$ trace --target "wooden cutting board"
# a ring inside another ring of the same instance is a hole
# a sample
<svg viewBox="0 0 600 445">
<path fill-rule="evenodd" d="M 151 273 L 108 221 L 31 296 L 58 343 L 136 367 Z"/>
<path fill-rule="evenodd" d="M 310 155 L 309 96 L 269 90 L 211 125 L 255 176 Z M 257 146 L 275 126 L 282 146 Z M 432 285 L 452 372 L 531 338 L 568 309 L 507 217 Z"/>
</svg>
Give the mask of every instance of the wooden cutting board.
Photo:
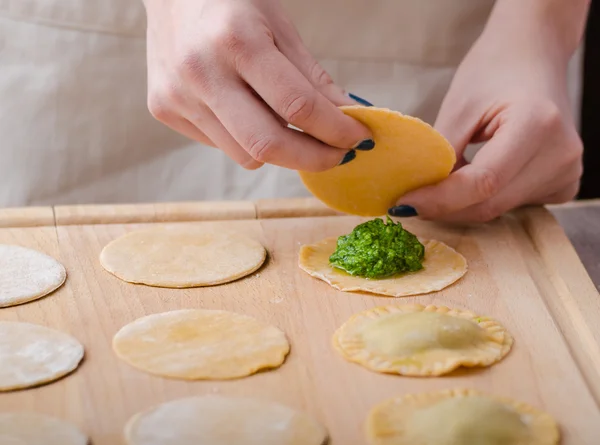
<svg viewBox="0 0 600 445">
<path fill-rule="evenodd" d="M 33 389 L 0 394 L 0 411 L 33 410 L 58 416 L 76 423 L 91 436 L 93 445 L 123 445 L 122 430 L 130 416 L 152 405 L 180 397 L 210 393 L 249 396 L 280 402 L 309 412 L 327 426 L 332 438 L 331 445 L 364 445 L 363 422 L 371 406 L 387 398 L 408 393 L 459 387 L 474 388 L 528 402 L 551 413 L 560 423 L 565 445 L 595 445 L 600 443 L 600 297 L 559 225 L 545 209 L 527 209 L 484 226 L 452 227 L 408 219 L 405 227 L 421 236 L 436 238 L 454 247 L 468 259 L 469 273 L 458 283 L 438 293 L 399 299 L 336 291 L 297 268 L 299 245 L 349 232 L 361 219 L 337 215 L 311 200 L 278 200 L 256 202 L 65 207 L 0 210 L 0 243 L 18 244 L 43 251 L 59 259 L 68 269 L 67 283 L 57 292 L 39 301 L 0 310 L 0 319 L 38 323 L 71 333 L 86 346 L 86 359 L 76 372 L 57 382 Z M 491 368 L 456 372 L 443 378 L 409 378 L 374 373 L 343 360 L 331 347 L 331 334 L 352 314 L 377 305 L 414 302 L 464 308 L 499 319 L 515 337 L 515 348 L 503 362 Z M 217 308 L 245 313 L 284 329 L 292 344 L 291 354 L 282 368 L 232 382 L 185 382 L 146 375 L 119 361 L 112 352 L 110 341 L 119 328 L 142 315 L 182 308 Z M 124 283 L 102 269 L 97 258 L 104 244 L 127 232 L 154 224 L 184 224 L 193 220 L 207 227 L 225 227 L 243 232 L 261 241 L 269 251 L 268 264 L 251 276 L 226 285 L 182 290 L 161 289 Z"/>
</svg>

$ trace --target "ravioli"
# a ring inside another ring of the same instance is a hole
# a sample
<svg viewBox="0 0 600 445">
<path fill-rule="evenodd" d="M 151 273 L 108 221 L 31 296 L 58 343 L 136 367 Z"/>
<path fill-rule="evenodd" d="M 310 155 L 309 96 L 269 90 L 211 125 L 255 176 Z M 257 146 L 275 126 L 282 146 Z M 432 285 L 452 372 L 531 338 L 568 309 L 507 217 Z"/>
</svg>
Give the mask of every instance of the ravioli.
<svg viewBox="0 0 600 445">
<path fill-rule="evenodd" d="M 387 400 L 372 408 L 368 416 L 366 426 L 368 445 L 555 445 L 559 444 L 560 434 L 558 426 L 550 415 L 524 403 L 506 398 L 490 396 L 472 389 L 455 389 L 432 393 L 412 394 Z"/>
<path fill-rule="evenodd" d="M 513 345 L 513 339 L 506 329 L 497 322 L 487 317 L 480 317 L 469 311 L 441 307 L 414 304 L 378 307 L 359 313 L 353 316 L 334 333 L 333 340 L 334 346 L 343 357 L 374 371 L 411 376 L 439 376 L 450 372 L 460 367 L 486 367 L 498 362 L 507 355 Z"/>
</svg>

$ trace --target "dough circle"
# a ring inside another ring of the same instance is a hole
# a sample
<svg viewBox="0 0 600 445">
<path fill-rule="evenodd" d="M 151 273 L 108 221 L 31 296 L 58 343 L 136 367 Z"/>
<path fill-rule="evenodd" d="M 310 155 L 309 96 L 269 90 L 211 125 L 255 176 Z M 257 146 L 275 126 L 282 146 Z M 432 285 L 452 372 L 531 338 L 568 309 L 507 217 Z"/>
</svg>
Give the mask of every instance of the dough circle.
<svg viewBox="0 0 600 445">
<path fill-rule="evenodd" d="M 68 374 L 77 368 L 84 355 L 84 348 L 76 339 L 62 332 L 42 326 L 28 323 L 0 321 L 0 385 L 0 391 L 6 391 L 31 387 L 56 380 Z"/>
<path fill-rule="evenodd" d="M 327 439 L 327 433 L 324 427 L 307 415 L 280 404 L 253 399 L 210 395 L 180 399 L 156 406 L 131 418 L 125 429 L 125 434 L 128 445 L 308 445 L 323 445 Z"/>
<path fill-rule="evenodd" d="M 66 271 L 63 265 L 53 258 L 36 250 L 14 245 L 0 245 L 0 307 L 6 307 L 29 302 L 47 295 L 60 287 L 66 281 Z"/>
<path fill-rule="evenodd" d="M 492 396 L 470 389 L 455 389 L 431 393 L 411 394 L 387 400 L 372 408 L 366 423 L 367 437 L 369 445 L 470 445 L 476 443 L 489 444 L 550 445 L 558 445 L 560 437 L 559 427 L 550 415 L 527 404 L 507 398 Z"/>
<path fill-rule="evenodd" d="M 302 246 L 300 250 L 299 261 L 299 267 L 312 276 L 321 279 L 337 289 L 343 291 L 361 291 L 395 297 L 423 294 L 441 290 L 459 280 L 467 271 L 467 263 L 464 257 L 446 244 L 435 240 L 419 240 L 425 245 L 425 255 L 422 269 L 416 272 L 402 274 L 381 279 L 369 279 L 352 275 L 330 265 L 329 258 L 335 250 L 337 245 L 337 237 L 330 237 L 315 244 Z"/>
<path fill-rule="evenodd" d="M 105 246 L 100 255 L 100 262 L 106 270 L 121 279 L 128 282 L 159 287 L 176 288 L 183 288 L 215 285 L 233 281 L 254 272 L 263 264 L 266 258 L 266 250 L 261 244 L 241 234 L 234 232 L 209 230 L 193 225 L 170 227 L 158 227 L 129 233 L 111 242 Z"/>
<path fill-rule="evenodd" d="M 323 172 L 298 172 L 306 187 L 314 196 L 333 209 L 351 214 L 363 216 L 384 216 L 400 197 L 410 191 L 423 186 L 437 183 L 449 175 L 456 161 L 455 151 L 447 140 L 428 124 L 416 118 L 386 109 L 372 107 L 352 106 L 341 107 L 343 112 L 361 122 L 371 129 L 375 143 L 375 149 L 368 151 L 356 151 L 356 158 L 350 162 Z"/>
<path fill-rule="evenodd" d="M 513 338 L 504 327 L 494 320 L 487 317 L 480 317 L 469 311 L 452 309 L 430 305 L 410 304 L 378 307 L 361 312 L 353 316 L 336 331 L 333 337 L 333 346 L 344 358 L 377 372 L 414 376 L 437 376 L 446 374 L 460 367 L 479 367 L 489 366 L 502 360 L 509 352 L 513 343 Z"/>
<path fill-rule="evenodd" d="M 49 416 L 37 413 L 29 412 L 10 412 L 6 413 L 0 413 L 0 444 L 5 445 L 88 445 L 88 437 L 74 425 L 65 421 Z"/>
<path fill-rule="evenodd" d="M 284 333 L 276 327 L 264 324 L 249 316 L 220 310 L 185 309 L 145 316 L 125 326 L 113 338 L 113 348 L 118 357 L 130 365 L 143 371 L 160 376 L 187 380 L 212 379 L 232 379 L 248 376 L 260 370 L 279 367 L 291 349 Z"/>
</svg>

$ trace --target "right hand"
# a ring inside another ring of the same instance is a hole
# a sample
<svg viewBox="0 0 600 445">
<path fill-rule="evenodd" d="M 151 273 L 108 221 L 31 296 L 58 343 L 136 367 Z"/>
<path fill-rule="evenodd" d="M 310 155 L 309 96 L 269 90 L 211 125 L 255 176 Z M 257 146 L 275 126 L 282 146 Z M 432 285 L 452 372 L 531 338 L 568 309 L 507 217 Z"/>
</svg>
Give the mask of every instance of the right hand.
<svg viewBox="0 0 600 445">
<path fill-rule="evenodd" d="M 339 110 L 335 105 L 354 104 L 311 56 L 277 0 L 144 0 L 148 18 L 148 103 L 151 114 L 169 127 L 196 141 L 219 148 L 243 167 L 253 170 L 266 163 L 303 171 L 322 171 L 336 166 L 351 148 L 372 137 L 368 129 Z M 300 132 L 287 127 L 288 123 L 304 131 Z"/>
</svg>

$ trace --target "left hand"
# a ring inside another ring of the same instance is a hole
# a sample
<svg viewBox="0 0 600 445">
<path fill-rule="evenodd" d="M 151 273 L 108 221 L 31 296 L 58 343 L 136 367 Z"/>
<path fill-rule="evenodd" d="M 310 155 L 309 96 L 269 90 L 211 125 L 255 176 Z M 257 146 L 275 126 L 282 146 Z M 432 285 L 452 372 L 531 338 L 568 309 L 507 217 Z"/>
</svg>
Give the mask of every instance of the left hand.
<svg viewBox="0 0 600 445">
<path fill-rule="evenodd" d="M 460 222 L 487 222 L 516 207 L 532 204 L 562 203 L 576 197 L 582 172 L 582 144 L 575 127 L 570 109 L 566 84 L 566 73 L 568 58 L 551 51 L 543 51 L 528 41 L 497 33 L 482 35 L 460 65 L 441 107 L 435 126 L 449 141 L 456 150 L 458 162 L 453 173 L 439 184 L 418 189 L 400 198 L 398 205 L 412 206 L 422 218 Z M 470 164 L 464 161 L 463 154 L 467 144 L 485 142 Z"/>
</svg>

